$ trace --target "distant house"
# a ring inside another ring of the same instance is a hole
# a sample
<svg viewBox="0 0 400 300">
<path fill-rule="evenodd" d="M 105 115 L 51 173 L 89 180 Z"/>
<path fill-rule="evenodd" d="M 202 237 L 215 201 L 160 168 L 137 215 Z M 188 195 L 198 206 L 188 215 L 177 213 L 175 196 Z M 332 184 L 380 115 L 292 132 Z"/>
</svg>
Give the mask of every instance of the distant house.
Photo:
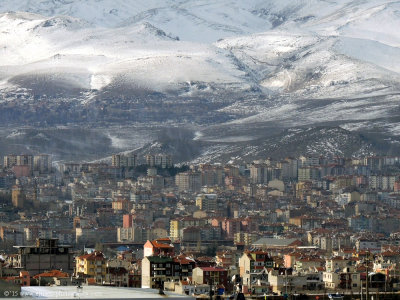
<svg viewBox="0 0 400 300">
<path fill-rule="evenodd" d="M 86 254 L 76 257 L 76 275 L 82 276 L 84 278 L 89 278 L 93 281 L 101 284 L 105 280 L 106 276 L 106 259 L 103 253 L 99 251 L 94 252 L 89 254 Z"/>
<path fill-rule="evenodd" d="M 323 279 L 325 286 L 325 288 L 334 290 L 339 288 L 340 289 L 354 290 L 358 291 L 360 289 L 361 283 L 360 273 L 355 271 L 353 267 L 346 267 L 342 269 L 338 269 L 334 271 L 329 271 L 323 272 Z"/>
<path fill-rule="evenodd" d="M 324 266 L 325 262 L 325 260 L 320 257 L 300 257 L 296 259 L 295 266 L 294 266 L 296 271 L 305 272 L 307 272 L 314 269 L 319 269 Z"/>
<path fill-rule="evenodd" d="M 158 288 L 166 282 L 177 282 L 182 279 L 192 277 L 194 266 L 195 268 L 195 261 L 187 257 L 181 256 L 174 257 L 168 256 L 145 256 L 142 261 L 142 288 Z"/>
<path fill-rule="evenodd" d="M 174 247 L 171 242 L 172 241 L 168 238 L 162 238 L 151 241 L 147 241 L 144 246 L 144 256 L 153 256 L 157 255 L 170 256 L 172 257 L 174 254 Z"/>
<path fill-rule="evenodd" d="M 319 272 L 305 272 L 301 273 L 293 274 L 291 269 L 285 269 L 285 272 L 275 269 L 271 269 L 268 274 L 268 280 L 270 285 L 273 292 L 280 293 L 292 293 L 296 291 L 307 290 L 319 290 L 323 289 L 324 285 L 322 282 L 321 273 Z"/>
<path fill-rule="evenodd" d="M 60 271 L 61 270 L 53 270 L 46 272 L 35 275 L 33 278 L 37 280 L 38 285 L 48 285 L 53 284 L 58 280 L 56 279 L 60 279 L 63 281 L 66 279 L 70 279 L 70 275 L 68 273 Z M 68 285 L 66 284 L 61 284 L 64 285 Z"/>
<path fill-rule="evenodd" d="M 173 261 L 175 260 L 171 257 L 161 256 L 145 256 L 142 261 L 142 288 L 159 288 L 163 286 L 163 283 L 169 281 L 174 282 L 175 280 L 179 280 L 180 275 L 179 271 L 175 273 Z"/>
<path fill-rule="evenodd" d="M 20 271 L 19 276 L 12 276 L 0 277 L 0 281 L 3 281 L 7 283 L 7 284 L 21 286 L 30 286 L 30 276 L 29 272 L 25 271 Z"/>
<path fill-rule="evenodd" d="M 198 267 L 193 270 L 193 282 L 196 284 L 206 284 L 219 285 L 223 285 L 226 289 L 228 282 L 228 272 L 227 270 L 223 268 L 213 267 Z"/>
<path fill-rule="evenodd" d="M 123 267 L 114 267 L 108 266 L 106 270 L 106 280 L 105 278 L 106 283 L 111 285 L 127 287 L 129 284 L 129 273 L 127 269 Z"/>
<path fill-rule="evenodd" d="M 251 251 L 245 251 L 239 260 L 240 275 L 243 280 L 243 285 L 246 290 L 251 286 L 253 282 L 260 280 L 261 281 L 267 281 L 267 277 L 264 275 L 267 273 L 266 270 L 274 267 L 274 262 L 267 252 L 260 250 L 255 250 Z"/>
</svg>

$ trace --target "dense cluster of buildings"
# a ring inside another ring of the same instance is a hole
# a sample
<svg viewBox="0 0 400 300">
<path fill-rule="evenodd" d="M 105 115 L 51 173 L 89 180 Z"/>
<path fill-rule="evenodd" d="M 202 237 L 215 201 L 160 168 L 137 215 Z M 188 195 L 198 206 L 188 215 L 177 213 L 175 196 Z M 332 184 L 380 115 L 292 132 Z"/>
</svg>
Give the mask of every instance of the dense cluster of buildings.
<svg viewBox="0 0 400 300">
<path fill-rule="evenodd" d="M 148 154 L 143 159 L 144 164 L 139 164 L 135 154 L 114 154 L 110 163 L 67 163 L 53 167 L 50 155 L 6 155 L 0 168 L 0 223 L 1 279 L 18 285 L 77 284 L 89 284 L 152 288 L 160 288 L 186 294 L 226 293 L 240 288 L 246 293 L 258 294 L 271 293 L 291 293 L 336 290 L 358 293 L 369 284 L 370 291 L 397 290 L 400 266 L 400 157 L 369 157 L 355 158 L 304 156 L 276 161 L 269 159 L 233 164 L 203 164 L 175 167 L 169 154 Z"/>
</svg>

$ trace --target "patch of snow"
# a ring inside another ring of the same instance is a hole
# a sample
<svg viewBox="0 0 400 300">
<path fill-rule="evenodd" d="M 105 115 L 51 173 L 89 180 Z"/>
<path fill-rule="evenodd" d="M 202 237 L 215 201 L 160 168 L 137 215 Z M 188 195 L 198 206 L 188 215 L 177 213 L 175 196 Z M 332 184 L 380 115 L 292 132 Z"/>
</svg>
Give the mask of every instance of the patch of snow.
<svg viewBox="0 0 400 300">
<path fill-rule="evenodd" d="M 112 81 L 112 77 L 108 75 L 104 74 L 93 74 L 91 77 L 90 84 L 90 88 L 93 90 L 99 90 L 110 84 Z"/>
<path fill-rule="evenodd" d="M 6 138 L 11 139 L 17 137 L 19 137 L 24 135 L 26 134 L 22 131 L 17 130 L 15 131 L 14 131 L 8 135 L 7 136 Z"/>
<path fill-rule="evenodd" d="M 195 131 L 194 135 L 195 135 L 193 139 L 194 140 L 200 140 L 203 135 L 204 134 L 200 131 Z"/>
</svg>

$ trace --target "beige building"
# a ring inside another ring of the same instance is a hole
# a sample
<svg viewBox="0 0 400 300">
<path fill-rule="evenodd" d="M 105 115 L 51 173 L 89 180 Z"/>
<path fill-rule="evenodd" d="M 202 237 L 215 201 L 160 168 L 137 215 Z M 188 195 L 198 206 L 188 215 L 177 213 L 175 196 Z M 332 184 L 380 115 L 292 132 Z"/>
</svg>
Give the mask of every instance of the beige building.
<svg viewBox="0 0 400 300">
<path fill-rule="evenodd" d="M 111 162 L 113 167 L 135 167 L 137 164 L 137 155 L 135 154 L 126 155 L 120 154 L 113 154 L 112 156 L 112 160 Z"/>
<path fill-rule="evenodd" d="M 269 182 L 268 181 L 268 166 L 264 164 L 254 164 L 250 166 L 250 179 L 251 183 L 257 184 L 261 184 Z"/>
<path fill-rule="evenodd" d="M 151 167 L 157 166 L 163 168 L 168 168 L 173 166 L 172 160 L 172 156 L 170 155 L 164 154 L 160 154 L 152 155 L 154 154 L 149 154 L 145 156 L 146 162 L 147 165 Z"/>
<path fill-rule="evenodd" d="M 254 242 L 260 238 L 259 234 L 255 233 L 242 232 L 238 232 L 234 234 L 234 242 L 235 244 L 242 243 L 246 245 L 250 245 Z"/>
<path fill-rule="evenodd" d="M 223 169 L 221 166 L 217 166 L 205 164 L 206 165 L 200 165 L 201 176 L 202 186 L 206 186 L 210 187 L 215 186 L 219 186 L 223 185 L 223 177 L 224 179 L 223 173 Z"/>
<path fill-rule="evenodd" d="M 122 286 L 126 287 L 129 286 L 129 271 L 132 267 L 131 261 L 115 258 L 113 259 L 108 259 L 106 263 L 106 274 L 105 278 L 106 283 L 108 283 L 115 286 Z"/>
<path fill-rule="evenodd" d="M 200 226 L 204 226 L 206 223 L 206 219 L 197 218 L 191 217 L 181 217 L 183 218 L 176 219 L 172 219 L 170 222 L 170 235 L 169 235 L 172 240 L 180 239 L 182 236 L 182 230 L 187 227 L 191 227 L 193 226 L 197 227 Z"/>
<path fill-rule="evenodd" d="M 225 288 L 227 285 L 228 272 L 226 269 L 217 267 L 197 267 L 193 269 L 193 283 L 198 284 L 200 285 L 209 283 L 210 281 L 215 285 L 223 285 Z"/>
<path fill-rule="evenodd" d="M 326 262 L 326 271 L 329 272 L 333 272 L 340 269 L 343 269 L 349 266 L 350 262 L 349 260 L 342 257 L 334 257 L 330 259 L 327 259 Z"/>
<path fill-rule="evenodd" d="M 359 291 L 361 284 L 360 273 L 355 272 L 353 267 L 345 267 L 345 268 L 332 271 L 323 272 L 323 279 L 325 288 L 334 290 L 341 289 L 351 290 L 355 291 Z"/>
<path fill-rule="evenodd" d="M 196 205 L 200 210 L 205 211 L 213 211 L 217 210 L 217 195 L 215 194 L 198 194 L 196 198 Z"/>
<path fill-rule="evenodd" d="M 4 155 L 3 163 L 3 167 L 6 168 L 10 168 L 16 165 L 17 165 L 17 155 L 6 155 L 5 157 Z"/>
<path fill-rule="evenodd" d="M 30 170 L 32 170 L 34 165 L 34 159 L 33 155 L 23 154 L 25 155 L 8 155 L 4 156 L 3 163 L 4 168 L 11 168 L 14 166 L 22 166 L 24 165 L 29 166 Z"/>
<path fill-rule="evenodd" d="M 278 293 L 286 293 L 290 294 L 294 292 L 299 292 L 309 290 L 322 290 L 324 285 L 321 281 L 321 274 L 316 272 L 312 273 L 303 273 L 291 274 L 281 273 L 277 270 L 271 270 L 268 274 L 268 280 L 273 292 Z"/>
<path fill-rule="evenodd" d="M 252 283 L 263 279 L 263 277 L 266 273 L 266 269 L 274 268 L 274 262 L 266 251 L 258 250 L 254 251 L 245 251 L 239 260 L 239 267 L 240 275 L 242 278 L 244 287 L 249 290 L 251 289 Z"/>
<path fill-rule="evenodd" d="M 14 207 L 18 208 L 22 208 L 24 207 L 24 203 L 26 198 L 21 187 L 19 186 L 14 186 L 12 189 L 12 203 Z"/>
<path fill-rule="evenodd" d="M 52 169 L 52 159 L 50 155 L 45 154 L 41 154 L 39 155 L 35 155 L 33 158 L 33 168 L 35 171 L 39 171 L 39 173 L 47 173 L 51 171 Z"/>
<path fill-rule="evenodd" d="M 195 192 L 199 192 L 201 188 L 201 173 L 199 172 L 193 172 L 187 171 L 189 172 L 178 173 L 175 177 L 175 183 L 179 190 L 180 191 Z"/>
<path fill-rule="evenodd" d="M 181 224 L 179 220 L 171 220 L 170 223 L 170 235 L 169 235 L 172 240 L 175 240 L 180 238 L 180 226 L 181 228 L 180 224 Z"/>
<path fill-rule="evenodd" d="M 298 169 L 298 181 L 304 181 L 315 180 L 319 179 L 320 175 L 319 174 L 319 168 L 315 167 L 302 167 Z"/>
<path fill-rule="evenodd" d="M 129 227 L 127 228 L 121 227 L 117 229 L 117 238 L 118 242 L 127 242 L 125 241 L 134 242 L 139 242 L 143 241 L 142 234 L 142 228 L 140 227 L 135 226 L 133 227 Z"/>
</svg>

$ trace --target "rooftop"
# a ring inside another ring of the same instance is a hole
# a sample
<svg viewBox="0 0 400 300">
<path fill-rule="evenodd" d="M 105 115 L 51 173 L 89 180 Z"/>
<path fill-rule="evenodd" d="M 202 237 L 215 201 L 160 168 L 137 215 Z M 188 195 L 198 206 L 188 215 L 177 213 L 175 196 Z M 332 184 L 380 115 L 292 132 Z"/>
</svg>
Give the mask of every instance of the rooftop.
<svg viewBox="0 0 400 300">
<path fill-rule="evenodd" d="M 161 299 L 165 298 L 170 299 L 194 299 L 194 298 L 182 295 L 166 292 L 164 296 L 158 294 L 158 290 L 152 289 L 129 288 L 94 286 L 83 286 L 80 290 L 75 286 L 54 286 L 46 287 L 32 286 L 30 287 L 22 287 L 21 294 L 23 298 L 59 299 Z"/>
<path fill-rule="evenodd" d="M 267 238 L 262 238 L 253 243 L 253 246 L 277 247 L 282 246 L 284 247 L 287 246 L 292 246 L 290 245 L 294 244 L 299 241 L 299 240 L 295 238 L 287 239 Z"/>
<path fill-rule="evenodd" d="M 53 277 L 64 278 L 68 278 L 70 275 L 68 273 L 60 271 L 61 270 L 52 270 L 50 271 L 35 275 L 34 278 L 47 277 Z M 28 274 L 29 276 L 29 273 Z"/>
</svg>

